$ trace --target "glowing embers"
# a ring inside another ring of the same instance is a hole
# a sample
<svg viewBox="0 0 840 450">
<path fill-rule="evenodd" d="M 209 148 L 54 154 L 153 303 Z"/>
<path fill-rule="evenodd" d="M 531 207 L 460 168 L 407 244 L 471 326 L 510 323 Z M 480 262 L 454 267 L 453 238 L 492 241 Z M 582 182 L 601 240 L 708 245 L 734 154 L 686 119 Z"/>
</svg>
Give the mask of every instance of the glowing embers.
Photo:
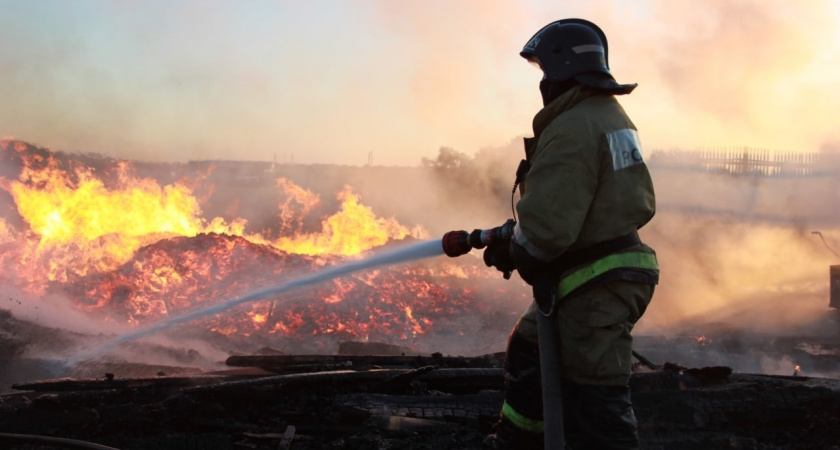
<svg viewBox="0 0 840 450">
<path fill-rule="evenodd" d="M 460 278 L 429 274 L 419 268 L 386 267 L 378 270 L 336 279 L 318 286 L 246 304 L 216 316 L 208 317 L 188 326 L 229 336 L 293 337 L 322 336 L 358 340 L 412 341 L 463 317 L 489 314 L 486 302 L 467 281 Z M 116 271 L 84 277 L 65 289 L 82 308 L 102 316 L 111 321 L 146 324 L 240 296 L 255 289 L 276 284 L 319 269 L 319 262 L 305 255 L 291 255 L 267 245 L 254 244 L 241 237 L 212 234 L 201 234 L 191 238 L 182 237 L 163 240 L 139 250 L 133 259 Z M 517 286 L 508 284 L 512 292 Z"/>
<path fill-rule="evenodd" d="M 706 346 L 712 343 L 714 341 L 713 340 L 703 335 L 699 336 L 695 336 L 694 338 L 698 346 Z"/>
</svg>

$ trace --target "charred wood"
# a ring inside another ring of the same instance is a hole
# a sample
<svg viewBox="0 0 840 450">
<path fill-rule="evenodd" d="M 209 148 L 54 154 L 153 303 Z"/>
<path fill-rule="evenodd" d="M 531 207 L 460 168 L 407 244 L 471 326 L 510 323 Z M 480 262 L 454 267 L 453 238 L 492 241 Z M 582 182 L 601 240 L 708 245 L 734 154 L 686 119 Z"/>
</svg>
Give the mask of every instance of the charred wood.
<svg viewBox="0 0 840 450">
<path fill-rule="evenodd" d="M 58 446 L 64 448 L 71 449 L 94 450 L 119 450 L 112 447 L 106 446 L 90 442 L 82 441 L 74 439 L 69 439 L 54 437 L 33 435 L 0 433 L 0 443 L 4 442 L 9 443 L 20 443 L 38 445 Z"/>
<path fill-rule="evenodd" d="M 659 366 L 648 359 L 635 350 L 633 350 L 632 355 L 642 364 L 650 369 L 655 370 L 659 370 L 661 366 Z"/>
<path fill-rule="evenodd" d="M 435 420 L 401 416 L 374 416 L 367 424 L 384 430 L 393 431 L 418 432 L 428 430 L 442 431 L 455 428 L 454 423 L 439 420 Z"/>
<path fill-rule="evenodd" d="M 338 355 L 358 355 L 362 356 L 367 355 L 404 356 L 412 351 L 408 348 L 395 345 L 377 342 L 362 342 L 348 341 L 340 343 L 338 351 Z"/>
<path fill-rule="evenodd" d="M 281 439 L 281 441 L 278 447 L 278 450 L 288 450 L 290 447 L 295 435 L 296 428 L 290 424 L 286 429 Z"/>
<path fill-rule="evenodd" d="M 288 373 L 298 370 L 301 365 L 310 366 L 323 365 L 328 367 L 338 365 L 360 369 L 373 367 L 390 368 L 400 367 L 415 368 L 427 366 L 432 366 L 444 368 L 498 368 L 503 366 L 505 357 L 496 355 L 488 355 L 476 357 L 453 357 L 436 354 L 431 356 L 390 356 L 368 355 L 281 355 L 231 356 L 226 361 L 227 366 L 252 367 L 257 367 L 276 373 Z"/>
<path fill-rule="evenodd" d="M 419 376 L 430 372 L 436 369 L 432 366 L 426 366 L 417 369 L 413 369 L 403 373 L 398 374 L 384 381 L 383 386 L 386 391 L 391 391 L 398 392 L 403 391 L 412 385 Z"/>
<path fill-rule="evenodd" d="M 391 391 L 400 386 L 407 387 L 413 379 L 422 383 L 431 389 L 454 393 L 475 392 L 484 389 L 498 389 L 503 387 L 503 369 L 435 369 L 427 367 L 420 369 L 378 369 L 366 371 L 337 371 L 299 374 L 279 375 L 246 380 L 233 381 L 187 388 L 184 393 L 196 393 L 226 390 L 239 390 L 264 386 L 274 386 L 285 389 L 298 388 L 314 385 L 322 388 L 329 384 L 340 385 L 344 390 L 361 388 L 373 392 Z"/>
<path fill-rule="evenodd" d="M 196 393 L 223 390 L 234 390 L 269 385 L 281 385 L 285 387 L 296 387 L 308 385 L 320 385 L 324 383 L 339 382 L 346 386 L 355 383 L 381 382 L 397 375 L 407 373 L 408 369 L 380 369 L 382 370 L 358 371 L 337 371 L 269 376 L 255 379 L 225 382 L 211 385 L 191 387 L 183 390 L 187 393 Z"/>
<path fill-rule="evenodd" d="M 455 394 L 468 394 L 475 393 L 485 390 L 502 390 L 504 387 L 504 370 L 500 368 L 467 368 L 465 369 L 439 369 L 420 376 L 418 379 L 430 389 Z"/>
<path fill-rule="evenodd" d="M 503 394 L 499 392 L 486 392 L 481 394 L 465 395 L 417 396 L 405 395 L 363 394 L 340 395 L 335 398 L 337 406 L 348 408 L 356 408 L 367 412 L 374 416 L 394 416 L 422 418 L 436 420 L 443 420 L 459 423 L 472 423 L 476 424 L 480 421 L 491 421 L 498 416 L 503 400 Z"/>
<path fill-rule="evenodd" d="M 499 368 L 428 368 L 424 366 L 363 371 L 342 371 L 232 378 L 215 384 L 182 386 L 152 384 L 106 389 L 18 393 L 0 397 L 0 432 L 59 436 L 117 447 L 171 450 L 189 448 L 232 450 L 236 448 L 277 449 L 283 441 L 281 431 L 295 429 L 288 448 L 302 450 L 329 448 L 367 449 L 374 448 L 460 449 L 481 447 L 482 435 L 491 431 L 503 401 L 503 370 Z M 840 428 L 840 380 L 734 373 L 726 367 L 685 367 L 668 363 L 663 370 L 632 374 L 631 389 L 642 441 L 641 450 L 682 449 L 715 449 L 798 450 L 829 449 L 836 444 L 836 430 Z"/>
<path fill-rule="evenodd" d="M 137 378 L 115 378 L 107 377 L 103 379 L 77 379 L 67 378 L 39 381 L 21 384 L 15 384 L 11 387 L 16 390 L 42 392 L 46 391 L 59 392 L 139 388 L 148 387 L 185 387 L 219 383 L 229 381 L 258 378 L 260 375 L 197 375 L 191 376 L 153 377 Z"/>
</svg>

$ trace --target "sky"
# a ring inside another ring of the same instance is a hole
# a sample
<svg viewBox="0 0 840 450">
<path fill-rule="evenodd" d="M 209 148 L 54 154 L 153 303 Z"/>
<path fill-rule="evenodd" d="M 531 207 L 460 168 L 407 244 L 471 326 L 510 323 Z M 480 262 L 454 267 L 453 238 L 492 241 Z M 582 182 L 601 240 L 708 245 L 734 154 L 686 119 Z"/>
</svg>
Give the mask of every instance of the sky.
<svg viewBox="0 0 840 450">
<path fill-rule="evenodd" d="M 531 133 L 531 118 L 542 107 L 538 89 L 541 73 L 518 55 L 524 43 L 544 25 L 560 18 L 581 17 L 597 23 L 607 35 L 611 70 L 619 82 L 640 84 L 631 95 L 618 97 L 639 130 L 644 151 L 746 146 L 796 152 L 840 151 L 840 88 L 840 0 L 594 0 L 585 2 L 484 0 L 188 0 L 0 0 L 0 138 L 15 138 L 50 149 L 149 161 L 178 161 L 218 159 L 361 165 L 418 165 L 423 157 L 434 158 L 443 146 L 471 155 L 483 148 L 503 145 Z"/>
</svg>

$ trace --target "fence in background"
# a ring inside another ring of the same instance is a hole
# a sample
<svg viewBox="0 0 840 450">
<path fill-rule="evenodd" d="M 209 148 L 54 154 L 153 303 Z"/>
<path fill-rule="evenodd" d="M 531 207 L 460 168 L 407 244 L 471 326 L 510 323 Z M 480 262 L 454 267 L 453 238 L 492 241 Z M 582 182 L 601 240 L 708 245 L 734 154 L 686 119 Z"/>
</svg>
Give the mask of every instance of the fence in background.
<svg viewBox="0 0 840 450">
<path fill-rule="evenodd" d="M 726 148 L 712 148 L 687 151 L 683 150 L 653 151 L 647 163 L 652 167 L 657 167 L 692 170 L 701 170 L 714 173 L 724 173 L 736 175 L 801 177 L 806 176 L 822 176 L 837 173 L 840 169 L 840 155 L 825 153 L 798 153 L 746 147 L 730 147 Z"/>
</svg>

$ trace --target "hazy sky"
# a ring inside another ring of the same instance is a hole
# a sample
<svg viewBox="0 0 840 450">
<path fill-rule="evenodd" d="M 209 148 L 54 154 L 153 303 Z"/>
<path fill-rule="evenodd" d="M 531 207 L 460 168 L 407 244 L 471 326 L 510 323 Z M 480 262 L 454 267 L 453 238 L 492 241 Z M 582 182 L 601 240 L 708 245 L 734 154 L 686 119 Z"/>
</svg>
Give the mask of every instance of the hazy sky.
<svg viewBox="0 0 840 450">
<path fill-rule="evenodd" d="M 598 23 L 608 35 L 611 70 L 620 83 L 640 83 L 635 93 L 619 98 L 638 127 L 645 149 L 748 146 L 803 152 L 840 148 L 840 0 L 599 0 L 583 2 L 490 0 L 273 0 L 99 0 L 0 0 L 0 137 L 12 137 L 57 150 L 101 153 L 116 157 L 147 160 L 234 159 L 251 160 L 292 159 L 299 163 L 365 164 L 371 151 L 375 165 L 417 165 L 422 157 L 434 157 L 443 145 L 471 155 L 483 147 L 504 145 L 517 136 L 530 135 L 531 119 L 541 106 L 537 85 L 542 74 L 517 55 L 534 32 L 553 20 L 578 16 Z"/>
</svg>

